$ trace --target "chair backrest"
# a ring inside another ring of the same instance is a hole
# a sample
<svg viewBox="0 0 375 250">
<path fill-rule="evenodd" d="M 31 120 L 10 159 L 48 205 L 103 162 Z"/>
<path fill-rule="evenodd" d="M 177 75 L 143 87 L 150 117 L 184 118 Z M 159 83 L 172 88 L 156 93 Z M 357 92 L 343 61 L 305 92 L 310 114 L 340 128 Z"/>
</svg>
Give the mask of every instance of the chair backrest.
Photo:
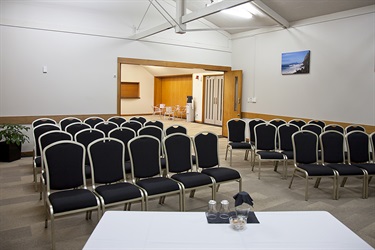
<svg viewBox="0 0 375 250">
<path fill-rule="evenodd" d="M 164 135 L 163 135 L 164 133 L 162 129 L 156 126 L 151 125 L 143 127 L 138 130 L 138 136 L 143 135 L 148 135 L 153 136 L 159 140 L 162 143 Z"/>
<path fill-rule="evenodd" d="M 192 143 L 190 137 L 185 134 L 180 133 L 176 133 L 168 136 L 164 138 L 163 143 L 165 154 L 167 165 L 167 172 L 177 173 L 184 172 L 192 170 L 193 166 L 192 161 L 192 153 L 191 151 L 192 147 Z"/>
<path fill-rule="evenodd" d="M 218 166 L 220 165 L 219 161 L 218 148 L 218 136 L 212 132 L 204 131 L 197 134 L 193 137 L 193 142 L 196 158 L 196 164 L 198 168 L 209 168 L 213 167 Z"/>
<path fill-rule="evenodd" d="M 127 146 L 129 141 L 137 136 L 134 130 L 130 128 L 122 127 L 118 127 L 120 128 L 116 128 L 110 131 L 108 136 L 111 138 L 115 138 L 120 140 L 124 143 L 125 147 L 125 161 L 129 161 L 130 159 L 128 148 Z"/>
<path fill-rule="evenodd" d="M 131 117 L 130 120 L 137 121 L 141 123 L 142 125 L 142 127 L 147 120 L 145 117 L 141 116 L 133 116 L 135 117 Z"/>
<path fill-rule="evenodd" d="M 362 131 L 352 131 L 345 135 L 346 140 L 346 144 L 348 153 L 348 162 L 351 163 L 365 163 L 370 161 L 369 135 L 366 133 Z"/>
<path fill-rule="evenodd" d="M 122 123 L 120 127 L 125 127 L 133 129 L 136 133 L 137 133 L 139 129 L 143 127 L 143 126 L 140 122 L 133 120 L 129 120 L 129 121 Z"/>
<path fill-rule="evenodd" d="M 164 125 L 163 122 L 155 120 L 148 120 L 150 121 L 146 121 L 144 124 L 144 126 L 155 126 L 161 128 L 162 130 L 164 129 Z"/>
<path fill-rule="evenodd" d="M 56 131 L 60 130 L 60 127 L 58 125 L 49 123 L 44 123 L 46 124 L 41 124 L 35 127 L 33 130 L 34 146 L 35 156 L 41 156 L 41 153 L 39 145 L 39 137 L 43 134 L 49 131 Z"/>
<path fill-rule="evenodd" d="M 276 126 L 277 127 L 278 127 L 283 124 L 284 124 L 288 123 L 284 120 L 282 119 L 273 119 L 269 121 L 269 123 Z"/>
<path fill-rule="evenodd" d="M 152 136 L 146 135 L 141 135 L 143 136 L 138 136 L 130 140 L 128 144 L 129 151 L 131 163 L 132 173 L 132 180 L 145 178 L 150 178 L 156 176 L 162 176 L 161 164 L 160 151 L 160 141 L 156 138 Z"/>
<path fill-rule="evenodd" d="M 95 140 L 88 145 L 88 153 L 90 161 L 91 171 L 91 177 L 93 181 L 93 187 L 95 190 L 95 184 L 105 184 L 112 183 L 125 180 L 125 169 L 124 165 L 125 147 L 124 143 L 122 141 L 115 138 L 103 138 Z"/>
<path fill-rule="evenodd" d="M 293 119 L 288 122 L 291 124 L 292 124 L 296 125 L 300 128 L 307 123 L 303 120 L 299 119 Z"/>
<path fill-rule="evenodd" d="M 254 127 L 259 124 L 264 123 L 266 123 L 266 121 L 262 119 L 251 119 L 248 123 L 249 130 L 250 142 L 255 142 L 255 136 Z"/>
<path fill-rule="evenodd" d="M 85 171 L 84 167 L 85 149 L 83 145 L 74 141 L 58 141 L 51 144 L 46 147 L 43 152 L 43 157 L 45 161 L 45 165 L 47 180 L 47 190 L 48 194 L 51 190 L 60 190 L 78 188 L 82 187 L 86 189 Z"/>
<path fill-rule="evenodd" d="M 124 117 L 118 116 L 113 116 L 109 118 L 108 117 L 107 121 L 110 121 L 115 123 L 120 127 L 122 123 L 126 122 L 126 119 Z"/>
<path fill-rule="evenodd" d="M 65 131 L 59 130 L 51 130 L 53 131 L 49 131 L 43 134 L 39 137 L 38 144 L 40 148 L 41 152 L 49 145 L 53 143 L 58 141 L 69 140 L 73 140 L 73 138 L 71 134 Z"/>
<path fill-rule="evenodd" d="M 39 118 L 35 120 L 32 123 L 32 129 L 39 125 L 44 124 L 56 124 L 57 126 L 57 122 L 53 119 L 49 118 Z"/>
<path fill-rule="evenodd" d="M 344 129 L 341 125 L 335 124 L 329 124 L 325 126 L 323 130 L 324 131 L 336 131 L 342 133 L 344 133 Z"/>
<path fill-rule="evenodd" d="M 292 139 L 294 156 L 294 164 L 313 164 L 318 162 L 318 136 L 316 133 L 306 130 L 300 130 L 292 135 Z"/>
<path fill-rule="evenodd" d="M 61 119 L 59 123 L 61 130 L 64 130 L 65 131 L 66 126 L 72 123 L 77 122 L 82 122 L 81 119 L 80 119 L 76 117 L 67 117 L 62 119 Z"/>
<path fill-rule="evenodd" d="M 307 124 L 303 126 L 302 126 L 301 130 L 307 130 L 315 133 L 319 136 L 322 132 L 322 127 L 316 124 L 312 123 L 309 123 Z"/>
<path fill-rule="evenodd" d="M 372 162 L 375 162 L 375 132 L 374 132 L 370 134 L 370 142 L 372 149 Z"/>
<path fill-rule="evenodd" d="M 109 131 L 111 131 L 113 129 L 118 127 L 119 126 L 115 123 L 110 121 L 103 121 L 98 123 L 93 127 L 96 129 L 98 129 L 104 132 L 106 136 L 108 135 Z"/>
<path fill-rule="evenodd" d="M 349 126 L 345 127 L 345 134 L 346 134 L 353 131 L 361 131 L 366 132 L 366 130 L 363 126 L 357 125 L 347 125 Z"/>
<path fill-rule="evenodd" d="M 91 128 L 94 128 L 96 124 L 97 124 L 101 122 L 105 121 L 103 118 L 95 116 L 90 117 L 86 118 L 83 122 L 91 126 Z"/>
<path fill-rule="evenodd" d="M 88 124 L 81 122 L 74 122 L 76 123 L 72 123 L 66 126 L 65 131 L 66 131 L 72 135 L 74 137 L 75 134 L 79 131 L 85 129 L 90 128 L 92 127 Z"/>
<path fill-rule="evenodd" d="M 165 133 L 167 136 L 174 133 L 180 133 L 187 134 L 187 128 L 181 125 L 172 125 L 170 126 L 165 129 Z"/>
<path fill-rule="evenodd" d="M 320 120 L 311 120 L 307 123 L 310 124 L 315 124 L 321 127 L 322 130 L 325 126 L 326 125 L 324 121 Z"/>
<path fill-rule="evenodd" d="M 85 129 L 80 131 L 75 134 L 74 139 L 76 141 L 84 145 L 85 149 L 87 149 L 88 145 L 92 142 L 98 139 L 106 137 L 103 131 L 96 129 L 88 128 L 90 129 Z M 88 153 L 85 158 L 85 163 L 88 164 L 89 164 L 89 160 Z"/>
<path fill-rule="evenodd" d="M 345 140 L 344 135 L 340 132 L 334 130 L 330 130 L 322 133 L 319 137 L 320 137 L 320 141 L 322 153 L 322 162 L 325 163 L 344 163 L 345 161 L 345 157 L 344 148 Z"/>
<path fill-rule="evenodd" d="M 246 123 L 244 120 L 235 118 L 227 121 L 228 139 L 228 141 L 233 142 L 245 142 L 246 140 L 245 134 L 246 132 Z"/>
<path fill-rule="evenodd" d="M 255 146 L 256 150 L 276 150 L 277 126 L 276 128 L 276 126 L 269 123 L 263 123 L 259 124 L 254 127 L 255 137 Z"/>
<path fill-rule="evenodd" d="M 285 151 L 293 151 L 292 136 L 294 133 L 299 131 L 300 129 L 297 125 L 293 124 L 285 123 L 287 124 L 283 124 L 278 127 L 278 133 L 277 131 L 279 142 L 279 149 Z"/>
</svg>

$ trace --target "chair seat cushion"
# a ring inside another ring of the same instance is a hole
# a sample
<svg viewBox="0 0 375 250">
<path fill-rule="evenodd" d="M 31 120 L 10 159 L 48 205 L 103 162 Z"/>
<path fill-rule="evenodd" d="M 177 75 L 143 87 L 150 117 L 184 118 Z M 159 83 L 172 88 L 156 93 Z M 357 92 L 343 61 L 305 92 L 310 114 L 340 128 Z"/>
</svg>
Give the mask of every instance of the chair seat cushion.
<svg viewBox="0 0 375 250">
<path fill-rule="evenodd" d="M 116 202 L 138 198 L 142 196 L 140 191 L 139 188 L 129 183 L 125 183 L 123 182 L 121 183 L 112 184 L 108 185 L 104 185 L 100 186 L 95 189 L 96 192 L 103 197 L 105 204 L 108 204 Z"/>
<path fill-rule="evenodd" d="M 325 176 L 334 175 L 334 171 L 330 168 L 329 167 L 318 164 L 300 164 L 302 165 L 298 165 L 298 167 L 304 170 L 308 173 L 309 176 Z"/>
<path fill-rule="evenodd" d="M 260 156 L 260 159 L 271 159 L 280 160 L 284 159 L 284 155 L 281 153 L 273 151 L 257 151 L 256 154 Z"/>
<path fill-rule="evenodd" d="M 184 173 L 174 174 L 174 175 L 170 177 L 172 178 L 182 183 L 184 183 L 183 184 L 185 188 L 198 187 L 200 186 L 212 184 L 212 182 L 211 178 L 207 175 L 202 173 L 194 172 L 188 172 Z"/>
<path fill-rule="evenodd" d="M 360 168 L 347 164 L 327 164 L 327 166 L 338 171 L 338 172 L 340 176 L 351 175 L 362 175 L 364 174 L 362 170 Z"/>
<path fill-rule="evenodd" d="M 74 210 L 92 207 L 98 206 L 96 196 L 90 191 L 86 189 L 75 189 L 73 190 L 69 190 L 56 192 L 49 195 L 48 199 L 49 199 L 52 205 L 55 214 L 64 212 Z"/>
<path fill-rule="evenodd" d="M 369 175 L 374 175 L 375 173 L 375 163 L 358 163 L 353 164 L 353 165 L 366 170 L 367 171 Z"/>
<path fill-rule="evenodd" d="M 288 158 L 286 159 L 290 159 L 288 160 L 293 159 L 294 159 L 294 152 L 292 151 L 282 151 L 280 152 Z"/>
<path fill-rule="evenodd" d="M 202 173 L 206 174 L 214 178 L 217 183 L 229 180 L 240 179 L 241 177 L 238 171 L 237 171 L 233 169 L 222 167 L 217 167 L 213 168 L 210 168 L 202 170 Z"/>
<path fill-rule="evenodd" d="M 230 142 L 229 144 L 232 148 L 233 149 L 248 149 L 248 150 L 252 149 L 252 147 L 250 143 L 244 142 Z"/>
<path fill-rule="evenodd" d="M 144 179 L 137 181 L 136 184 L 142 188 L 146 190 L 148 195 L 152 195 L 169 192 L 175 191 L 179 190 L 179 186 L 178 183 L 168 178 L 162 177 L 153 177 L 155 178 Z"/>
</svg>

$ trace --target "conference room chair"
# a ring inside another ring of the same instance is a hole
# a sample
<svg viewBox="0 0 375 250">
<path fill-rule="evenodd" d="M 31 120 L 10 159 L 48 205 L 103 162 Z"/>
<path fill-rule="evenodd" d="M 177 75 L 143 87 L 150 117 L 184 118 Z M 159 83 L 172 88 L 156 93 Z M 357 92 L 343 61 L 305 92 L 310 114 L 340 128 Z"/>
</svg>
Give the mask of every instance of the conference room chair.
<svg viewBox="0 0 375 250">
<path fill-rule="evenodd" d="M 43 124 L 56 124 L 57 126 L 57 122 L 53 119 L 49 118 L 39 118 L 35 120 L 32 123 L 32 129 L 33 129 L 37 126 Z"/>
<path fill-rule="evenodd" d="M 106 137 L 111 130 L 116 128 L 119 126 L 115 123 L 110 121 L 104 121 L 97 123 L 94 127 L 94 128 L 102 131 L 105 133 Z"/>
<path fill-rule="evenodd" d="M 125 147 L 125 154 L 124 158 L 125 164 L 125 171 L 127 175 L 130 175 L 131 171 L 131 166 L 130 157 L 128 149 L 128 145 L 127 147 L 129 141 L 137 136 L 135 131 L 133 129 L 124 127 L 118 127 L 120 128 L 116 128 L 110 131 L 108 136 L 111 138 L 115 138 L 120 140 L 124 143 Z"/>
<path fill-rule="evenodd" d="M 164 123 L 160 121 L 154 120 L 148 120 L 150 121 L 146 121 L 144 124 L 145 128 L 147 126 L 154 126 L 158 127 L 163 130 L 164 130 Z"/>
<path fill-rule="evenodd" d="M 87 179 L 91 179 L 91 170 L 90 163 L 87 151 L 87 148 L 90 143 L 98 139 L 103 138 L 105 137 L 105 133 L 103 131 L 93 128 L 89 128 L 80 131 L 75 134 L 74 139 L 75 141 L 80 143 L 84 145 L 86 154 L 85 157 L 85 175 Z"/>
<path fill-rule="evenodd" d="M 172 125 L 168 127 L 165 130 L 165 134 L 166 136 L 170 135 L 174 133 L 180 133 L 187 134 L 187 128 L 181 125 Z"/>
<path fill-rule="evenodd" d="M 88 124 L 83 122 L 75 122 L 73 123 L 72 123 L 66 126 L 65 131 L 66 131 L 72 135 L 74 139 L 74 135 L 78 132 L 84 129 L 90 128 L 92 127 Z"/>
<path fill-rule="evenodd" d="M 360 125 L 356 125 L 352 124 L 353 125 L 349 125 L 345 127 L 345 134 L 346 134 L 353 131 L 359 131 L 366 132 L 366 131 L 365 127 L 364 127 Z"/>
<path fill-rule="evenodd" d="M 159 118 L 161 118 L 163 111 L 160 107 L 161 106 L 157 106 L 151 105 L 152 111 L 153 111 L 153 115 L 159 115 Z"/>
<path fill-rule="evenodd" d="M 98 196 L 101 203 L 102 213 L 103 215 L 106 209 L 106 208 L 120 205 L 124 205 L 124 210 L 130 210 L 130 206 L 132 202 L 141 202 L 141 210 L 143 210 L 144 204 L 143 193 L 138 187 L 126 181 L 125 162 L 125 146 L 123 142 L 115 138 L 102 138 L 92 142 L 88 146 L 88 153 L 90 162 L 92 177 L 92 189 L 97 196 Z"/>
<path fill-rule="evenodd" d="M 320 182 L 321 178 L 327 177 L 333 179 L 333 199 L 336 199 L 336 189 L 337 185 L 336 177 L 337 179 L 336 173 L 333 169 L 318 163 L 318 135 L 311 131 L 305 130 L 301 130 L 293 134 L 292 138 L 294 155 L 294 169 L 292 177 L 289 186 L 291 188 L 294 178 L 297 177 L 305 179 L 305 199 L 307 202 L 309 195 L 309 179 L 317 178 L 316 179 L 314 187 L 318 189 Z"/>
<path fill-rule="evenodd" d="M 61 119 L 59 123 L 59 125 L 61 129 L 61 130 L 65 131 L 66 126 L 72 123 L 77 122 L 82 122 L 82 120 L 76 117 L 66 117 L 62 119 Z"/>
<path fill-rule="evenodd" d="M 310 131 L 314 133 L 319 137 L 323 130 L 321 126 L 315 123 L 309 123 L 303 126 L 302 126 L 301 130 Z M 318 159 L 321 159 L 321 148 L 320 141 L 318 141 Z"/>
<path fill-rule="evenodd" d="M 345 138 L 343 134 L 337 131 L 324 131 L 320 136 L 320 140 L 322 152 L 322 164 L 327 166 L 331 168 L 337 172 L 336 195 L 336 199 L 340 198 L 339 197 L 339 185 L 340 177 L 344 177 L 343 178 L 341 186 L 342 188 L 346 182 L 348 177 L 362 178 L 362 198 L 366 198 L 366 191 L 368 186 L 367 177 L 367 173 L 361 169 L 352 165 L 345 163 L 345 153 L 344 148 L 345 142 Z"/>
<path fill-rule="evenodd" d="M 216 191 L 218 191 L 220 185 L 226 183 L 233 182 L 237 182 L 239 186 L 239 192 L 242 191 L 242 178 L 240 174 L 237 170 L 230 168 L 226 167 L 222 167 L 220 164 L 218 150 L 218 136 L 214 133 L 208 131 L 204 131 L 196 134 L 192 139 L 196 157 L 196 166 L 199 171 L 210 176 L 215 179 L 216 187 Z"/>
<path fill-rule="evenodd" d="M 46 193 L 46 180 L 44 164 L 43 155 L 43 150 L 49 145 L 53 143 L 58 141 L 69 140 L 73 140 L 73 138 L 71 134 L 65 131 L 59 130 L 52 130 L 47 132 L 46 132 L 41 135 L 38 140 L 38 144 L 40 149 L 41 155 L 41 164 L 40 185 L 40 190 L 39 188 L 40 194 L 40 201 Z M 45 198 L 44 201 L 46 200 Z"/>
<path fill-rule="evenodd" d="M 286 163 L 284 177 L 287 178 L 288 168 L 288 161 L 293 160 L 294 156 L 292 140 L 292 135 L 300 130 L 300 128 L 296 125 L 288 123 L 279 126 L 277 130 L 278 142 L 279 140 L 278 148 L 279 152 L 281 152 L 286 158 Z"/>
<path fill-rule="evenodd" d="M 160 154 L 161 160 L 161 166 L 164 171 L 166 168 L 166 161 L 163 146 L 162 148 L 162 144 L 164 136 L 164 132 L 161 128 L 151 125 L 140 128 L 138 131 L 138 136 L 144 135 L 148 135 L 152 136 L 156 138 L 160 141 L 160 147 L 161 156 Z"/>
<path fill-rule="evenodd" d="M 249 139 L 250 143 L 253 147 L 253 150 L 251 150 L 250 161 L 252 162 L 254 158 L 254 152 L 255 140 L 255 136 L 254 127 L 259 124 L 264 123 L 266 123 L 266 121 L 262 119 L 254 118 L 255 119 L 250 119 L 248 123 L 249 133 Z"/>
<path fill-rule="evenodd" d="M 305 126 L 306 122 L 304 120 L 300 119 L 293 119 L 288 122 L 288 123 L 296 125 L 301 129 L 304 124 Z"/>
<path fill-rule="evenodd" d="M 345 129 L 340 125 L 336 124 L 330 124 L 326 125 L 323 129 L 323 132 L 328 131 L 335 131 L 339 132 L 343 134 L 345 133 Z"/>
<path fill-rule="evenodd" d="M 49 145 L 44 149 L 43 156 L 45 162 L 45 166 L 47 182 L 46 202 L 47 206 L 46 212 L 45 227 L 48 228 L 48 219 L 51 219 L 51 233 L 52 249 L 55 249 L 55 218 L 68 215 L 84 212 L 86 212 L 86 220 L 90 219 L 92 211 L 96 209 L 98 216 L 98 221 L 100 216 L 100 201 L 94 193 L 87 189 L 84 171 L 84 165 L 85 149 L 83 145 L 74 141 L 58 141 Z"/>
<path fill-rule="evenodd" d="M 133 129 L 136 133 L 137 133 L 139 129 L 143 127 L 142 123 L 141 123 L 138 121 L 132 120 L 128 120 L 130 121 L 127 121 L 123 123 L 122 123 L 120 127 L 125 127 Z"/>
<path fill-rule="evenodd" d="M 132 117 L 128 120 L 133 121 L 137 121 L 141 123 L 143 127 L 144 123 L 148 120 L 144 117 L 142 116 L 134 116 Z"/>
<path fill-rule="evenodd" d="M 83 122 L 89 125 L 90 125 L 91 128 L 94 128 L 96 124 L 97 124 L 101 122 L 106 121 L 102 118 L 97 116 L 91 116 L 93 117 L 89 117 L 85 119 L 84 120 Z"/>
<path fill-rule="evenodd" d="M 321 127 L 322 130 L 326 125 L 324 121 L 320 120 L 311 120 L 307 122 L 309 123 L 307 124 L 315 124 Z"/>
<path fill-rule="evenodd" d="M 274 161 L 275 165 L 274 171 L 277 171 L 278 163 L 276 162 L 281 162 L 283 165 L 283 171 L 282 178 L 286 178 L 286 162 L 287 158 L 284 154 L 280 153 L 277 149 L 276 141 L 277 135 L 277 127 L 269 123 L 262 123 L 255 126 L 254 130 L 255 134 L 255 142 L 254 151 L 255 153 L 252 164 L 252 171 L 254 170 L 255 160 L 258 159 L 258 179 L 260 179 L 261 171 L 261 163 L 264 161 Z"/>
<path fill-rule="evenodd" d="M 113 122 L 117 124 L 120 127 L 122 123 L 126 122 L 126 118 L 125 118 L 121 116 L 113 116 L 109 118 L 108 117 L 107 121 Z"/>
<path fill-rule="evenodd" d="M 33 128 L 33 155 L 32 159 L 33 173 L 33 179 L 35 191 L 38 191 L 38 178 L 37 178 L 41 168 L 41 151 L 38 142 L 41 135 L 49 131 L 56 130 L 60 130 L 60 127 L 56 124 L 49 123 L 46 123 L 38 125 L 37 126 Z"/>
<path fill-rule="evenodd" d="M 233 150 L 239 151 L 243 151 L 244 153 L 244 160 L 246 160 L 248 153 L 252 150 L 252 146 L 250 142 L 246 141 L 246 123 L 244 120 L 235 118 L 227 121 L 227 128 L 228 134 L 227 143 L 226 147 L 225 160 L 227 160 L 228 150 L 230 153 L 230 164 L 228 165 L 232 166 L 232 156 Z"/>
<path fill-rule="evenodd" d="M 168 119 L 174 120 L 174 116 L 175 112 L 174 108 L 172 106 L 169 106 L 165 107 L 165 110 L 163 116 L 164 114 L 164 118 L 165 120 L 167 116 Z"/>
<path fill-rule="evenodd" d="M 375 163 L 375 132 L 374 132 L 370 134 L 370 139 L 372 151 L 372 162 Z"/>
<path fill-rule="evenodd" d="M 276 118 L 271 120 L 270 119 L 269 123 L 277 127 L 278 127 L 283 124 L 286 124 L 287 122 L 285 120 Z"/>
<path fill-rule="evenodd" d="M 145 206 L 146 212 L 148 209 L 149 200 L 153 198 L 159 198 L 159 204 L 163 204 L 164 196 L 175 195 L 179 195 L 179 205 L 180 211 L 183 211 L 182 192 L 183 187 L 177 182 L 172 179 L 163 176 L 163 172 L 161 167 L 160 148 L 160 141 L 155 137 L 147 135 L 142 135 L 134 138 L 129 141 L 128 145 L 132 169 L 131 173 L 133 182 L 144 192 Z"/>
<path fill-rule="evenodd" d="M 192 153 L 192 143 L 191 138 L 187 135 L 180 133 L 175 133 L 164 138 L 163 143 L 167 165 L 167 176 L 179 182 L 183 186 L 182 190 L 183 202 L 183 211 L 185 211 L 185 193 L 190 191 L 190 198 L 194 198 L 195 190 L 198 189 L 207 188 L 211 188 L 211 199 L 215 201 L 215 180 L 211 177 L 203 173 L 198 172 L 193 170 Z"/>
<path fill-rule="evenodd" d="M 183 119 L 184 116 L 186 116 L 186 106 L 184 106 L 176 105 L 175 109 L 176 117 L 182 119 Z"/>
<path fill-rule="evenodd" d="M 345 135 L 346 142 L 348 153 L 348 163 L 352 165 L 356 166 L 362 169 L 367 173 L 368 179 L 368 183 L 370 183 L 372 178 L 375 174 L 375 163 L 371 162 L 370 153 L 370 136 L 366 133 L 362 131 L 352 131 Z M 365 197 L 369 196 L 368 189 Z"/>
</svg>

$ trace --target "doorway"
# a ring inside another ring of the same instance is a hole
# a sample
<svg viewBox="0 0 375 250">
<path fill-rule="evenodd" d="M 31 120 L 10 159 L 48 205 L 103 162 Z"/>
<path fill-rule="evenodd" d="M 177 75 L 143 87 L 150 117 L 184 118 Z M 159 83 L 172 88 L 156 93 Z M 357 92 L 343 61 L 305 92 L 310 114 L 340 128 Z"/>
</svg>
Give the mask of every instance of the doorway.
<svg viewBox="0 0 375 250">
<path fill-rule="evenodd" d="M 219 76 L 206 76 L 205 78 L 204 91 L 205 95 L 204 100 L 204 121 L 206 124 L 217 125 L 222 126 L 223 116 L 223 95 L 224 79 L 223 75 Z"/>
</svg>

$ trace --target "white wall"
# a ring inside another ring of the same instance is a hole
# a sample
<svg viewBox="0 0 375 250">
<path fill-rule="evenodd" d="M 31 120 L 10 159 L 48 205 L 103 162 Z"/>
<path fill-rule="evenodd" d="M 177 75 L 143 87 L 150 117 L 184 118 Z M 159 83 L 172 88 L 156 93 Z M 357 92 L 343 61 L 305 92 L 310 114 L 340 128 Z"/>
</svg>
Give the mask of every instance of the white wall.
<svg viewBox="0 0 375 250">
<path fill-rule="evenodd" d="M 375 26 L 374 7 L 369 10 L 364 8 L 361 14 L 350 17 L 331 18 L 332 20 L 301 25 L 297 25 L 288 29 L 239 37 L 233 40 L 232 69 L 243 69 L 243 111 L 246 112 L 327 120 L 333 121 L 375 125 L 375 50 Z M 281 54 L 285 52 L 300 51 L 302 50 L 311 50 L 310 73 L 297 75 L 281 75 Z M 247 97 L 256 97 L 257 103 L 247 103 Z"/>
</svg>

